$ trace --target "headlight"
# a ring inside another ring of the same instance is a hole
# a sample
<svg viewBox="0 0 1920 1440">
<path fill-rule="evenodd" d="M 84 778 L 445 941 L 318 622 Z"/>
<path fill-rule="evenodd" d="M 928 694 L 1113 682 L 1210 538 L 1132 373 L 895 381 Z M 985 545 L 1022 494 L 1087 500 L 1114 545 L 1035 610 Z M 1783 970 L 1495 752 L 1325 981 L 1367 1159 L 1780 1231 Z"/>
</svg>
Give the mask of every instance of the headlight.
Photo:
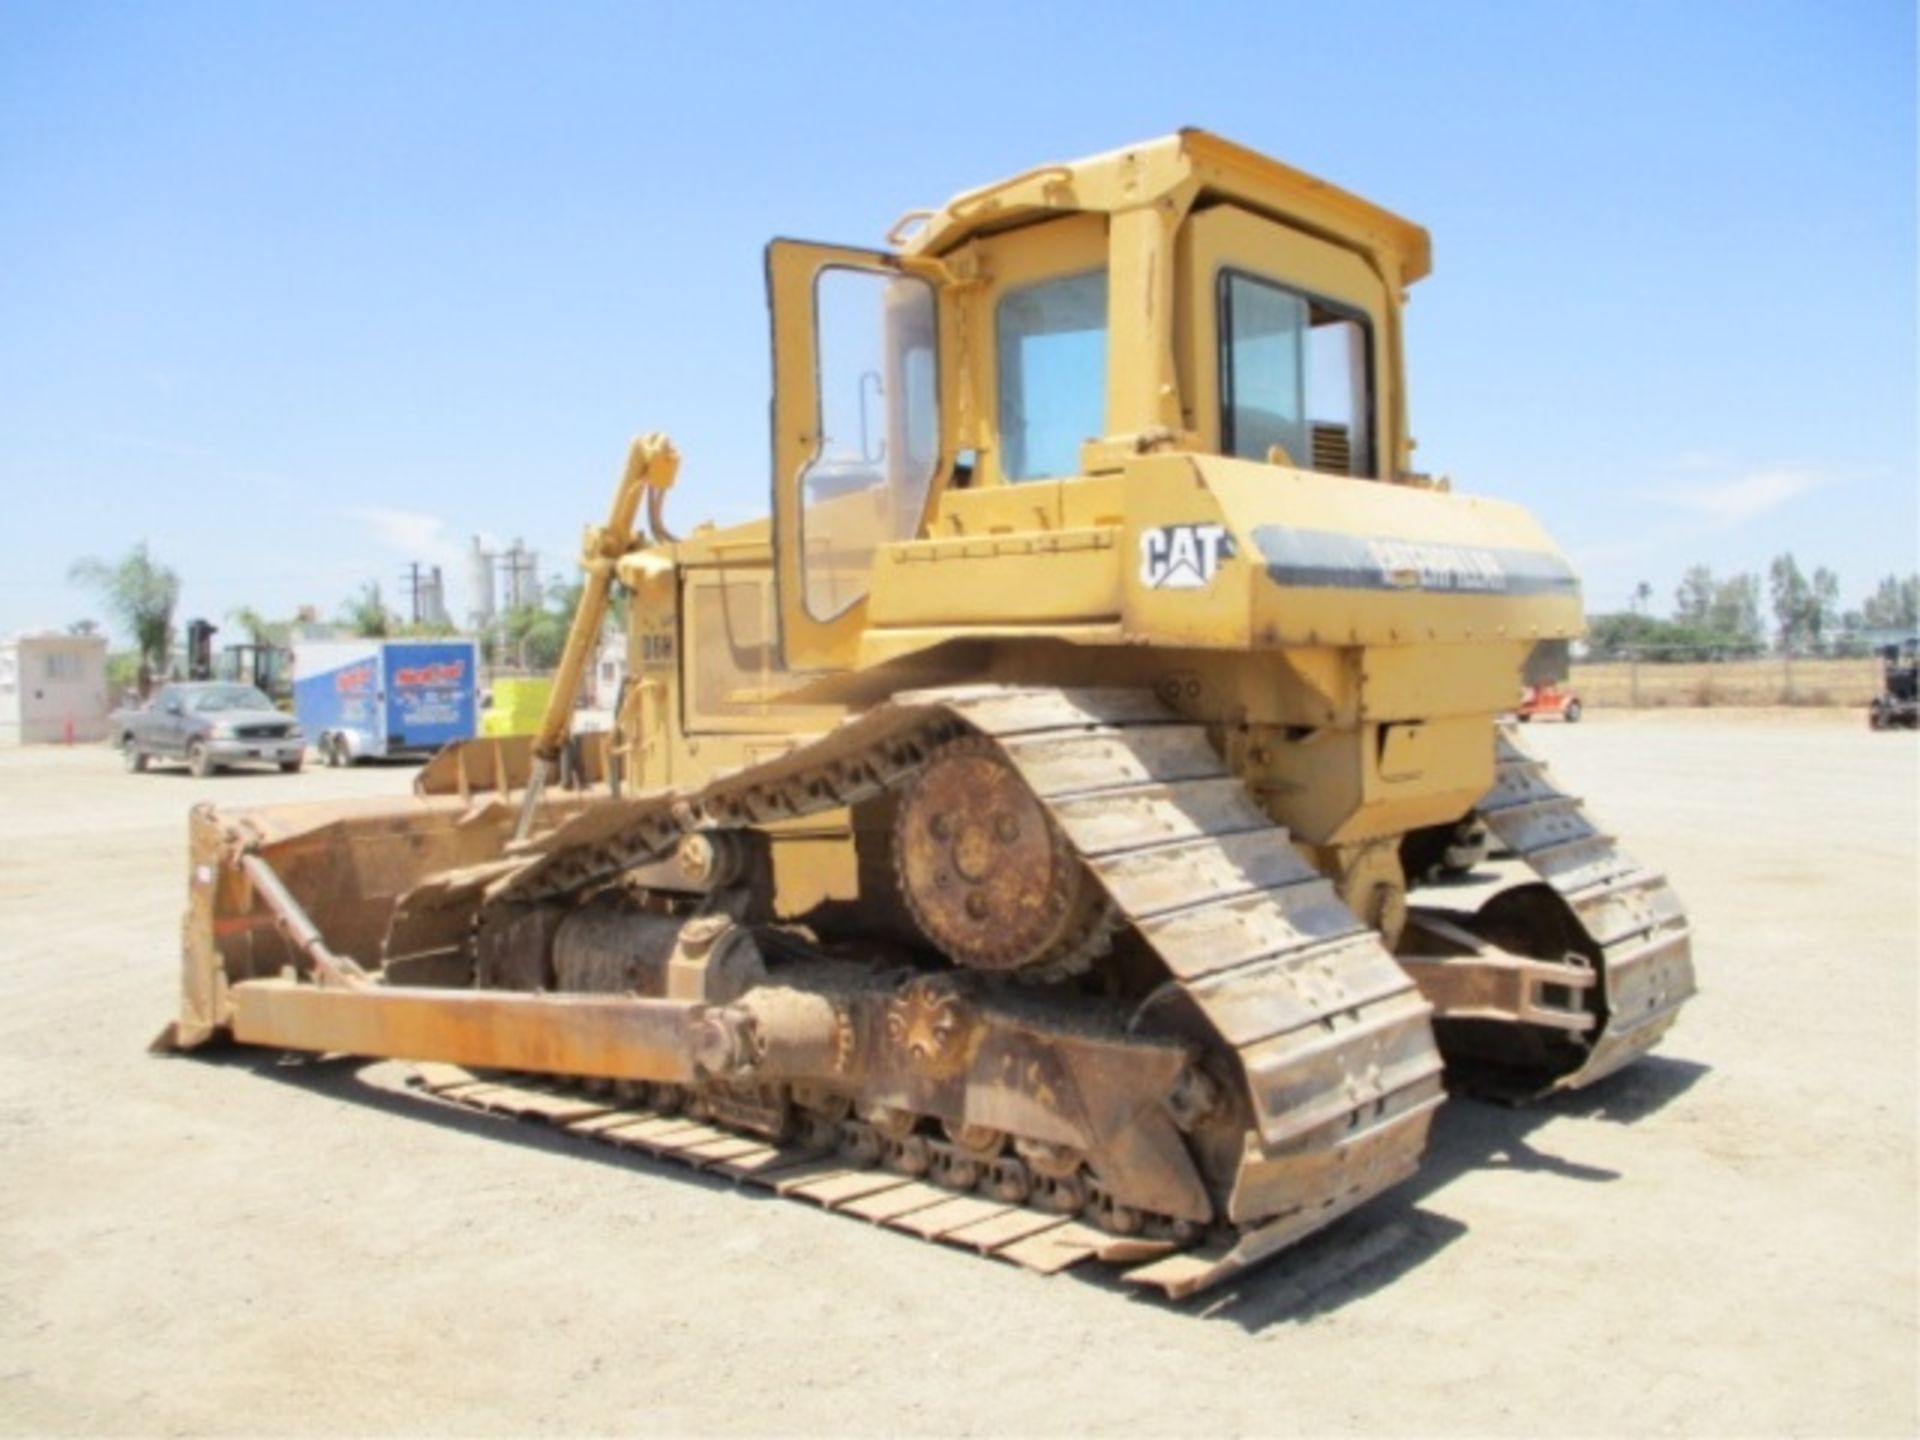
<svg viewBox="0 0 1920 1440">
<path fill-rule="evenodd" d="M 227 739 L 234 738 L 234 728 L 228 723 L 214 723 L 209 730 L 209 738 L 220 739 Z"/>
</svg>

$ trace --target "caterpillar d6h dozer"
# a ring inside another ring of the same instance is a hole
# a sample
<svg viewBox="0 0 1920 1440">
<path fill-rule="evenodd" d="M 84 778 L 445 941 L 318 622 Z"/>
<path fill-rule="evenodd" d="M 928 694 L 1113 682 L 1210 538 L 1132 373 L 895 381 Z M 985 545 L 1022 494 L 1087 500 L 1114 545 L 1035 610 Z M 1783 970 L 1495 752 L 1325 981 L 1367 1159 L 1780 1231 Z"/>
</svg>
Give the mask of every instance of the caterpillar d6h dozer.
<svg viewBox="0 0 1920 1440">
<path fill-rule="evenodd" d="M 1426 232 L 1347 193 L 1217 138 L 1194 131 L 1073 164 L 1049 165 L 904 219 L 884 252 L 778 241 L 767 252 L 774 363 L 772 518 L 674 539 L 659 522 L 678 457 L 661 436 L 639 441 L 583 560 L 589 578 L 544 729 L 531 739 L 467 742 L 436 757 L 404 801 L 194 815 L 180 1049 L 212 1041 L 421 1061 L 420 1085 L 445 1099 L 526 1114 L 1049 1271 L 1094 1256 L 1176 1297 L 1206 1287 L 1310 1233 L 1415 1171 L 1444 1077 L 1518 1096 L 1591 1083 L 1646 1051 L 1692 991 L 1687 921 L 1665 880 L 1631 860 L 1498 728 L 1532 648 L 1580 631 L 1578 582 L 1528 514 L 1411 472 L 1402 368 L 1402 289 L 1428 271 Z M 630 675 L 609 735 L 568 738 L 570 705 L 613 584 L 630 594 Z M 1408 889 L 1479 835 L 1508 882 L 1471 910 Z"/>
</svg>

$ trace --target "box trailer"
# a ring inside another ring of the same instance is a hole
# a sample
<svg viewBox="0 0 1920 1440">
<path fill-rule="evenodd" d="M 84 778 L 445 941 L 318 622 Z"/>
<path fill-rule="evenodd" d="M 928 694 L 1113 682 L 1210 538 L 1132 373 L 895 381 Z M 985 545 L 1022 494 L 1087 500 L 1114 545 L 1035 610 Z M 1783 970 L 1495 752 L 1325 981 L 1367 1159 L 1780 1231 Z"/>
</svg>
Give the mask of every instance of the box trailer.
<svg viewBox="0 0 1920 1440">
<path fill-rule="evenodd" d="M 476 735 L 478 651 L 474 640 L 462 639 L 365 639 L 296 642 L 294 649 L 294 705 L 296 715 L 319 755 L 332 765 L 350 764 L 361 758 L 429 754 L 452 742 Z"/>
</svg>

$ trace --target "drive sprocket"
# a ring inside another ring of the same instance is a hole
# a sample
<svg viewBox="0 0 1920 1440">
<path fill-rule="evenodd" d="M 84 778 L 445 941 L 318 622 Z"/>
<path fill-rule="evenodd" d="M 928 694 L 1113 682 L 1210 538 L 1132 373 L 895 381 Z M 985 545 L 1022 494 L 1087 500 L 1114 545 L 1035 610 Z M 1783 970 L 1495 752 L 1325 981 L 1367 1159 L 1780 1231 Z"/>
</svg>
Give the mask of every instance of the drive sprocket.
<svg viewBox="0 0 1920 1440">
<path fill-rule="evenodd" d="M 895 872 L 906 905 L 926 937 L 957 964 L 979 970 L 1016 973 L 1026 979 L 1053 979 L 1083 971 L 1108 948 L 1115 918 L 1110 900 L 1027 784 L 994 743 L 981 736 L 961 736 L 942 745 L 903 790 L 894 820 L 893 849 Z"/>
</svg>

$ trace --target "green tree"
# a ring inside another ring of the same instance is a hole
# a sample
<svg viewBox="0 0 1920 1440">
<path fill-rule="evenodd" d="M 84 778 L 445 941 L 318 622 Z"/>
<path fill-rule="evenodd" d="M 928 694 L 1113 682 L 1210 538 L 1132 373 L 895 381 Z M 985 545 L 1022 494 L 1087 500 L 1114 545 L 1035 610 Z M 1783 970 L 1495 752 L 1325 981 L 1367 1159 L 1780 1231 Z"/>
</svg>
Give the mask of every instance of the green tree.
<svg viewBox="0 0 1920 1440">
<path fill-rule="evenodd" d="M 1706 618 L 1708 628 L 1716 634 L 1725 636 L 1731 644 L 1742 649 L 1758 649 L 1764 644 L 1765 630 L 1760 607 L 1760 581 L 1758 575 L 1746 573 L 1716 583 Z"/>
<path fill-rule="evenodd" d="M 179 599 L 180 581 L 176 572 L 154 559 L 143 540 L 115 564 L 89 557 L 76 561 L 70 569 L 70 579 L 96 589 L 113 615 L 127 631 L 140 658 L 137 673 L 137 686 L 143 696 L 151 690 L 154 679 L 166 673 L 171 653 L 173 618 Z"/>
<path fill-rule="evenodd" d="M 519 667 L 534 671 L 549 669 L 556 665 L 565 643 L 565 628 L 545 606 L 523 605 L 506 611 L 500 622 L 505 653 Z"/>
<path fill-rule="evenodd" d="M 548 670 L 558 665 L 583 588 L 581 583 L 554 580 L 547 585 L 540 604 L 517 607 L 507 612 L 501 623 L 506 652 L 525 669 Z"/>
<path fill-rule="evenodd" d="M 1597 659 L 1633 657 L 1652 663 L 1709 661 L 1752 648 L 1734 633 L 1713 628 L 1710 624 L 1681 623 L 1628 611 L 1587 616 L 1589 651 Z"/>
<path fill-rule="evenodd" d="M 396 625 L 396 618 L 385 605 L 380 586 L 377 582 L 367 582 L 358 595 L 344 603 L 339 614 L 340 622 L 348 627 L 359 637 L 383 638 L 392 634 Z"/>
<path fill-rule="evenodd" d="M 290 625 L 286 622 L 275 622 L 267 620 L 262 613 L 249 606 L 239 606 L 227 612 L 227 617 L 245 633 L 250 643 L 261 646 L 285 644 L 290 631 Z"/>
<path fill-rule="evenodd" d="M 109 691 L 117 703 L 129 690 L 139 694 L 141 673 L 144 665 L 144 658 L 136 651 L 109 652 L 106 664 L 106 673 Z"/>
<path fill-rule="evenodd" d="M 1815 648 L 1819 648 L 1825 636 L 1835 628 L 1839 610 L 1839 582 L 1836 574 L 1825 567 L 1816 567 L 1810 581 L 1806 620 L 1810 636 Z"/>
<path fill-rule="evenodd" d="M 1903 577 L 1889 575 L 1881 580 L 1875 590 L 1863 603 L 1861 614 L 1865 628 L 1905 631 L 1911 633 L 1920 629 L 1920 572 Z"/>
<path fill-rule="evenodd" d="M 1708 626 L 1717 588 L 1711 569 L 1703 565 L 1695 565 L 1686 571 L 1676 591 L 1674 619 L 1679 624 L 1703 627 Z"/>
<path fill-rule="evenodd" d="M 1773 614 L 1778 628 L 1779 644 L 1782 651 L 1791 651 L 1806 635 L 1813 598 L 1812 589 L 1790 552 L 1776 557 L 1771 564 L 1769 572 L 1769 587 Z"/>
</svg>

